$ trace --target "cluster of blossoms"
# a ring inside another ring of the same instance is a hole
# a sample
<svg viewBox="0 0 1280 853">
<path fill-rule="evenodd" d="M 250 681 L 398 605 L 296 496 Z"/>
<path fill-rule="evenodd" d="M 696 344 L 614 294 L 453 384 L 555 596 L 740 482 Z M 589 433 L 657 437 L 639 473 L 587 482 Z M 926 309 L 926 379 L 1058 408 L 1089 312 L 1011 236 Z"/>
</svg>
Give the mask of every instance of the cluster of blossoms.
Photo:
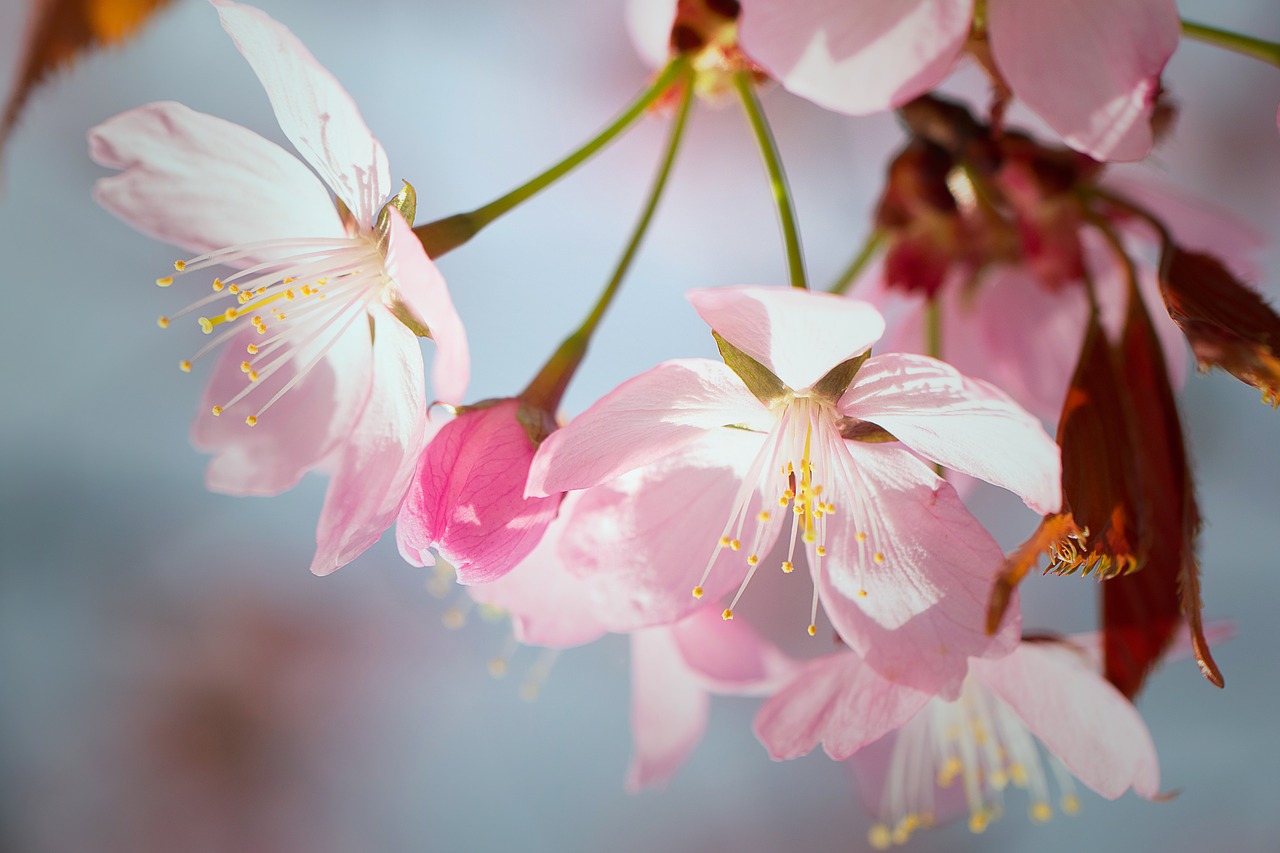
<svg viewBox="0 0 1280 853">
<path fill-rule="evenodd" d="M 876 819 L 868 838 L 877 849 L 905 842 L 914 831 L 965 812 L 975 832 L 1000 815 L 1008 786 L 1026 789 L 1032 820 L 1079 809 L 1076 782 L 1108 798 L 1161 793 L 1155 747 L 1132 701 L 1153 665 L 1177 647 L 1194 654 L 1207 678 L 1222 686 L 1201 619 L 1196 539 L 1200 524 L 1174 391 L 1186 375 L 1185 340 L 1202 368 L 1221 367 L 1280 403 L 1280 318 L 1247 285 L 1256 243 L 1238 223 L 1160 188 L 1112 178 L 1105 161 L 1142 159 L 1170 120 L 1159 77 L 1181 33 L 1173 0 L 1020 4 L 1009 1 L 654 0 L 628 7 L 639 50 L 662 70 L 621 118 L 564 163 L 488 206 L 414 228 L 415 191 L 392 186 L 386 156 L 346 93 L 286 28 L 250 6 L 211 0 L 224 27 L 259 78 L 299 159 L 249 130 L 173 103 L 154 103 L 112 118 L 90 132 L 92 159 L 119 172 L 98 181 L 97 201 L 130 224 L 191 254 L 156 281 L 165 288 L 199 280 L 212 291 L 159 323 L 192 314 L 209 340 L 180 369 L 218 353 L 191 440 L 210 454 L 208 487 L 231 494 L 279 494 L 314 469 L 331 474 L 311 570 L 324 575 L 352 561 L 392 526 L 405 561 L 447 569 L 477 602 L 509 614 L 517 641 L 559 650 L 614 632 L 631 635 L 634 754 L 627 784 L 634 789 L 667 781 L 701 738 L 712 693 L 763 696 L 754 733 L 776 760 L 823 748 L 835 760 L 852 762 Z M 646 114 L 670 105 L 671 139 L 639 226 L 600 301 L 521 393 L 469 403 L 466 335 L 433 258 L 456 247 Z M 791 285 L 693 289 L 687 298 L 712 335 L 722 359 L 674 358 L 630 379 L 566 422 L 558 404 L 654 213 L 696 97 L 741 97 L 779 198 Z M 783 171 L 754 89 L 768 79 L 827 108 L 855 115 L 896 108 L 909 138 L 891 163 L 869 242 L 830 293 L 808 289 Z M 1103 624 L 1097 637 L 1022 636 L 1017 584 L 1045 558 L 1050 571 L 1099 577 Z M 975 478 L 1010 491 L 1044 519 L 1022 547 L 1007 556 L 960 497 Z M 964 55 L 991 78 L 994 99 L 986 116 L 930 93 Z M 1015 101 L 1035 111 L 1067 147 L 1004 126 L 1004 112 Z M 806 656 L 784 651 L 777 629 L 833 637 Z M 418 338 L 434 342 L 429 393 Z"/>
</svg>

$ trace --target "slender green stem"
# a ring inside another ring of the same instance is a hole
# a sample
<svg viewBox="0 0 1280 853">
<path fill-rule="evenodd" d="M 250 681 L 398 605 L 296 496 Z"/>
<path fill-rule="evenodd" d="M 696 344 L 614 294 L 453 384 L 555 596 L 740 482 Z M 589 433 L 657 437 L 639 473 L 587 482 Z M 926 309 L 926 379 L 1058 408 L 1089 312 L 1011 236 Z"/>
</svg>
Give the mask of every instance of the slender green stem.
<svg viewBox="0 0 1280 853">
<path fill-rule="evenodd" d="M 801 245 L 793 206 L 788 185 L 776 144 L 755 91 L 751 71 L 741 71 L 734 74 L 734 83 L 763 158 L 782 228 L 788 263 L 790 283 L 793 288 L 808 289 Z"/>
<path fill-rule="evenodd" d="M 854 281 L 859 277 L 885 240 L 885 234 L 881 231 L 872 231 L 855 256 L 830 289 L 833 294 L 844 294 Z"/>
<path fill-rule="evenodd" d="M 1280 67 L 1280 44 L 1241 34 L 1183 20 L 1182 25 L 1182 34 L 1188 38 L 1194 39 Z"/>
<path fill-rule="evenodd" d="M 669 133 L 664 155 L 654 179 L 645 204 L 615 269 L 592 309 L 579 328 L 565 340 L 530 384 L 522 396 L 526 402 L 539 404 L 545 411 L 554 411 L 570 380 L 585 355 L 589 342 L 620 287 L 650 226 L 666 186 L 682 140 L 693 101 L 693 80 L 685 78 L 680 104 Z"/>
<path fill-rule="evenodd" d="M 675 83 L 690 75 L 689 58 L 680 55 L 669 63 L 648 88 L 641 93 L 617 118 L 586 143 L 546 170 L 510 192 L 471 212 L 454 215 L 419 226 L 414 230 L 430 257 L 436 258 L 464 243 L 493 221 L 560 179 L 600 150 L 630 126 Z"/>
</svg>

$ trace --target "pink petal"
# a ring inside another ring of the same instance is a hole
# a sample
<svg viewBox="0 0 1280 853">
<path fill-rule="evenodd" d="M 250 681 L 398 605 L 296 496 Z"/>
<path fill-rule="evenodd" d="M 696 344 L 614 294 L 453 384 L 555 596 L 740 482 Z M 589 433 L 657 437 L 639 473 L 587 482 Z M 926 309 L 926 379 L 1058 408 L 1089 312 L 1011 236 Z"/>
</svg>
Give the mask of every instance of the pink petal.
<svg viewBox="0 0 1280 853">
<path fill-rule="evenodd" d="M 747 466 L 761 438 L 741 430 L 719 430 L 661 463 L 642 468 L 587 491 L 573 510 L 560 548 L 565 564 L 595 591 L 591 614 L 615 632 L 675 622 L 738 585 L 743 568 L 721 558 L 705 583 L 702 602 L 690 595 L 712 556 Z"/>
<path fill-rule="evenodd" d="M 1017 641 L 1016 617 L 995 639 L 984 634 L 987 603 L 995 577 L 1005 562 L 1001 548 L 965 508 L 953 488 L 908 451 L 891 445 L 848 442 L 847 472 L 831 483 L 836 512 L 828 521 L 826 544 L 828 556 L 818 581 L 824 610 L 843 639 L 885 678 L 951 699 L 957 694 L 971 657 L 1009 648 Z"/>
<path fill-rule="evenodd" d="M 374 331 L 372 384 L 367 404 L 339 452 L 336 471 L 327 491 L 317 530 L 317 551 L 310 570 L 317 575 L 325 575 L 348 563 L 373 544 L 394 521 L 414 473 L 414 463 L 422 448 L 426 427 L 423 367 L 417 337 L 388 313 L 377 312 Z"/>
<path fill-rule="evenodd" d="M 921 355 L 889 354 L 869 358 L 838 405 L 845 416 L 879 424 L 915 452 L 946 467 L 990 482 L 1017 493 L 1030 508 L 1044 515 L 1057 510 L 1061 501 L 1061 466 L 1059 449 L 1037 420 L 997 388 L 981 380 L 967 379 L 946 363 Z"/>
<path fill-rule="evenodd" d="M 391 207 L 389 243 L 386 262 L 386 270 L 395 283 L 396 295 L 420 323 L 429 329 L 437 349 L 432 364 L 432 386 L 436 400 L 455 405 L 462 402 L 470 379 L 469 350 L 465 330 L 455 308 L 443 277 L 399 211 Z"/>
<path fill-rule="evenodd" d="M 743 0 L 739 37 L 746 53 L 792 92 L 830 109 L 857 115 L 893 108 L 936 87 L 948 74 L 969 34 L 972 16 L 973 0 Z"/>
<path fill-rule="evenodd" d="M 620 385 L 563 428 L 553 433 L 541 446 L 531 468 L 527 494 L 540 495 L 590 487 L 666 457 L 697 440 L 709 430 L 732 424 L 756 424 L 772 420 L 735 374 L 721 362 L 700 359 L 670 360 Z"/>
<path fill-rule="evenodd" d="M 679 0 L 627 0 L 625 15 L 627 27 L 632 43 L 642 60 L 653 69 L 662 68 L 667 62 L 670 54 L 670 39 Z"/>
<path fill-rule="evenodd" d="M 1181 23 L 1173 0 L 1078 0 L 1068 3 L 1029 3 L 1024 0 L 990 0 L 987 13 L 991 49 L 996 63 L 1017 97 L 1044 119 L 1072 147 L 1101 160 L 1139 160 L 1149 152 L 1153 142 L 1150 121 L 1162 71 L 1178 43 Z"/>
<path fill-rule="evenodd" d="M 839 296 L 782 287 L 740 286 L 692 290 L 686 294 L 701 317 L 717 334 L 768 368 L 789 387 L 795 390 L 805 390 L 841 362 L 867 351 L 884 334 L 884 319 L 871 305 Z"/>
<path fill-rule="evenodd" d="M 1082 287 L 1068 286 L 1053 291 L 1045 287 L 1022 267 L 1002 266 L 991 271 L 982 280 L 973 309 L 973 320 L 977 324 L 988 363 L 986 371 L 972 374 L 989 380 L 1042 420 L 1054 423 L 1059 419 L 1083 341 L 1088 310 L 1087 297 Z M 949 346 L 945 343 L 950 333 L 949 325 L 944 334 L 944 357 L 962 370 L 969 371 L 968 364 L 952 359 Z"/>
<path fill-rule="evenodd" d="M 1079 780 L 1104 797 L 1115 799 L 1131 786 L 1139 794 L 1150 799 L 1159 793 L 1159 772 L 1155 746 L 1137 709 L 1096 671 L 1085 656 L 1054 643 L 1023 643 L 1009 657 L 973 661 L 973 674 L 1011 707 L 1052 754 L 1056 755 Z"/>
<path fill-rule="evenodd" d="M 444 426 L 426 447 L 419 460 L 414 478 L 398 517 L 396 534 L 401 553 L 410 564 L 425 565 L 426 550 L 433 547 L 454 567 L 461 584 L 481 584 L 494 581 L 514 568 L 536 545 L 556 513 L 560 497 L 524 498 L 523 491 L 535 449 L 522 424 L 517 420 L 518 400 L 507 400 L 493 406 L 467 411 Z"/>
<path fill-rule="evenodd" d="M 1160 219 L 1171 232 L 1176 242 L 1186 250 L 1204 252 L 1219 258 L 1237 275 L 1248 280 L 1258 280 L 1264 273 L 1258 257 L 1267 248 L 1267 240 L 1263 233 L 1251 223 L 1229 210 L 1204 199 L 1180 191 L 1168 184 L 1129 173 L 1117 174 L 1109 170 L 1103 183 L 1108 190 L 1146 209 Z M 1148 240 L 1155 238 L 1145 223 L 1134 220 L 1126 223 Z"/>
<path fill-rule="evenodd" d="M 391 180 L 385 151 L 367 128 L 354 102 L 332 75 L 324 69 L 289 30 L 258 9 L 224 0 L 210 0 L 219 14 L 223 26 L 261 81 L 283 132 L 339 198 L 345 202 L 361 224 L 371 225 L 384 200 L 391 194 Z"/>
<path fill-rule="evenodd" d="M 327 190 L 297 158 L 275 144 L 242 127 L 172 102 L 159 102 L 119 114 L 89 131 L 90 156 L 100 165 L 125 171 L 95 182 L 94 197 L 103 206 L 141 232 L 196 254 L 240 244 L 284 238 L 344 236 L 343 228 Z"/>
<path fill-rule="evenodd" d="M 776 761 L 804 756 L 821 742 L 830 758 L 843 760 L 907 722 L 927 704 L 931 697 L 929 693 L 888 681 L 852 653 L 838 652 L 809 662 L 791 682 L 763 705 L 755 717 L 754 728 L 757 737 Z"/>
<path fill-rule="evenodd" d="M 633 750 L 626 783 L 628 791 L 634 791 L 667 783 L 691 753 L 705 730 L 709 703 L 707 694 L 696 677 L 686 666 L 670 628 L 660 627 L 635 632 L 631 638 L 631 664 L 632 682 L 631 719 Z"/>
<path fill-rule="evenodd" d="M 686 666 L 701 679 L 703 686 L 714 693 L 749 695 L 768 695 L 781 687 L 795 673 L 795 665 L 772 643 L 767 640 L 744 619 L 724 620 L 719 607 L 712 606 L 699 609 L 670 628 Z"/>
<path fill-rule="evenodd" d="M 252 428 L 245 423 L 245 416 L 257 412 L 314 357 L 304 348 L 294 359 L 256 385 L 244 399 L 218 417 L 211 415 L 212 406 L 227 404 L 249 382 L 239 366 L 245 357 L 245 345 L 261 338 L 250 328 L 224 345 L 203 396 L 190 436 L 195 449 L 216 454 L 207 468 L 206 483 L 210 490 L 235 495 L 274 495 L 293 487 L 306 472 L 321 464 L 351 432 L 368 399 L 373 368 L 367 325 L 362 319 L 335 341 L 332 347 L 301 381 L 274 403 Z"/>
<path fill-rule="evenodd" d="M 591 642 L 604 634 L 607 628 L 596 618 L 594 604 L 597 594 L 592 577 L 582 577 L 570 571 L 560 553 L 561 537 L 568 527 L 576 503 L 586 492 L 566 495 L 558 518 L 552 522 L 535 548 L 511 571 L 494 582 L 468 587 L 469 594 L 478 602 L 491 605 L 506 611 L 511 620 L 515 639 L 521 643 L 556 648 L 567 648 Z M 589 523 L 589 519 L 577 519 L 582 523 Z"/>
</svg>

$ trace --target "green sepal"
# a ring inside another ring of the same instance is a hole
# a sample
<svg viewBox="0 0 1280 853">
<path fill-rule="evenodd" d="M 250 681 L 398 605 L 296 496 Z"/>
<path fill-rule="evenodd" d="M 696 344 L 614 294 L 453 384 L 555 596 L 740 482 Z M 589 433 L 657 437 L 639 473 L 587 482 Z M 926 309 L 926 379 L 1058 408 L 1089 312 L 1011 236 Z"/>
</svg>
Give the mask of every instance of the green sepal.
<svg viewBox="0 0 1280 853">
<path fill-rule="evenodd" d="M 744 383 L 750 392 L 763 404 L 768 407 L 785 398 L 791 393 L 790 389 L 764 365 L 731 344 L 713 330 L 712 334 L 725 363 Z"/>
<path fill-rule="evenodd" d="M 870 443 L 895 442 L 899 440 L 887 430 L 872 422 L 845 417 L 840 419 L 838 423 L 839 432 L 844 439 Z"/>
<path fill-rule="evenodd" d="M 870 357 L 870 348 L 866 352 L 838 364 L 829 371 L 811 387 L 811 391 L 813 395 L 833 405 L 837 403 L 851 385 L 856 374 L 862 365 Z"/>
</svg>

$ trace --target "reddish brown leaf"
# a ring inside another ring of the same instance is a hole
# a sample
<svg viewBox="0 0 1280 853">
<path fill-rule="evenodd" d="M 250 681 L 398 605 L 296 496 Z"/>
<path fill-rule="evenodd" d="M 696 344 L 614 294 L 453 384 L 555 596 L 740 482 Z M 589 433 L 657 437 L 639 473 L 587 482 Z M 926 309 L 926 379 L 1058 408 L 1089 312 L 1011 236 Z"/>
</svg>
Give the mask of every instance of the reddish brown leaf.
<svg viewBox="0 0 1280 853">
<path fill-rule="evenodd" d="M 1102 596 L 1104 667 L 1107 678 L 1128 697 L 1137 694 L 1150 670 L 1171 641 L 1178 624 L 1185 618 L 1191 632 L 1193 649 L 1203 674 L 1213 685 L 1223 686 L 1223 677 L 1212 658 L 1203 632 L 1196 543 L 1200 521 L 1183 433 L 1161 348 L 1141 299 L 1133 293 L 1121 344 L 1121 369 L 1143 439 L 1135 445 L 1143 503 L 1150 509 L 1151 546 L 1141 571 L 1103 584 Z"/>
<path fill-rule="evenodd" d="M 129 37 L 158 10 L 173 0 L 31 0 L 30 22 L 27 28 L 27 42 L 22 45 L 23 57 L 17 68 L 13 90 L 9 93 L 0 122 L 0 148 L 4 144 L 33 90 L 54 72 L 69 65 L 83 52 L 101 46 L 118 45 Z"/>
<path fill-rule="evenodd" d="M 1170 315 L 1188 337 L 1202 370 L 1218 366 L 1261 391 L 1263 401 L 1275 407 L 1280 405 L 1280 316 L 1254 291 L 1240 281 L 1217 258 L 1172 247 L 1162 280 L 1162 291 Z"/>
</svg>

